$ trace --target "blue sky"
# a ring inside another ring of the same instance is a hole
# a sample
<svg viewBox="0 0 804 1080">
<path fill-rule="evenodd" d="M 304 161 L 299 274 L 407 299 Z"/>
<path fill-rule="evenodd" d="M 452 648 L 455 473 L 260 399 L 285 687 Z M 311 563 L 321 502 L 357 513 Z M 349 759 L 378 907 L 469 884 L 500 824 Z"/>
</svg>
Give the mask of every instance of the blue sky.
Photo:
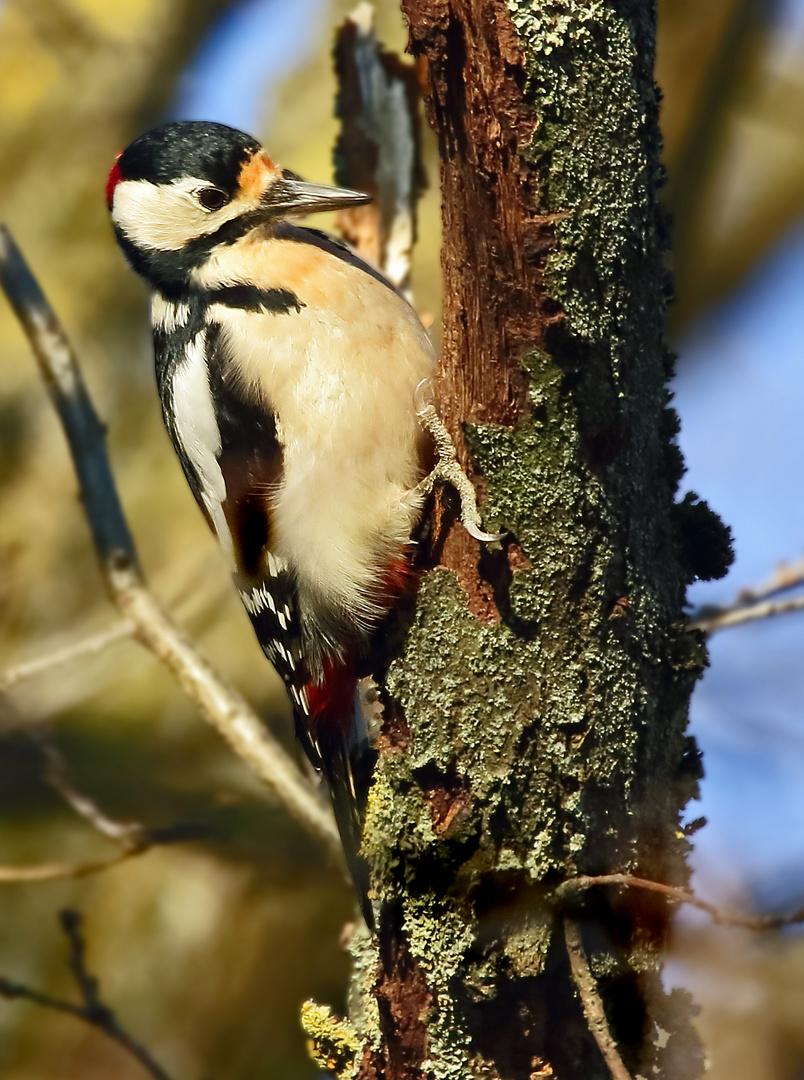
<svg viewBox="0 0 804 1080">
<path fill-rule="evenodd" d="M 269 117 L 270 97 L 265 91 L 300 63 L 317 39 L 315 30 L 326 7 L 325 0 L 244 0 L 240 4 L 226 12 L 183 76 L 178 94 L 170 109 L 171 117 L 182 119 L 201 119 L 225 123 L 257 135 Z"/>
<path fill-rule="evenodd" d="M 682 423 L 681 443 L 689 469 L 684 485 L 703 496 L 735 530 L 737 561 L 726 581 L 696 586 L 691 592 L 692 604 L 728 602 L 740 587 L 765 580 L 779 559 L 793 560 L 804 554 L 804 504 L 801 477 L 804 458 L 804 320 L 801 313 L 804 290 L 804 228 L 775 251 L 728 303 L 701 322 L 679 347 L 682 359 L 674 388 Z M 692 727 L 706 756 L 702 803 L 691 805 L 689 817 L 707 814 L 709 825 L 696 836 L 694 861 L 699 886 L 713 895 L 739 887 L 770 892 L 783 903 L 783 892 L 771 887 L 794 861 L 804 864 L 804 617 L 804 613 L 721 633 L 711 642 L 711 666 L 693 698 Z M 174 116 L 218 120 L 256 133 L 264 126 L 271 100 L 265 91 L 303 58 L 310 31 L 326 11 L 324 0 L 246 0 L 223 18 L 188 70 L 170 113 Z M 783 0 L 779 31 L 780 43 L 804 36 L 804 1 Z"/>
<path fill-rule="evenodd" d="M 779 559 L 793 561 L 804 555 L 804 500 L 802 496 L 802 463 L 804 459 L 804 330 L 800 303 L 804 288 L 804 228 L 775 251 L 729 302 L 702 322 L 682 345 L 683 360 L 674 387 L 682 424 L 681 444 L 689 467 L 684 483 L 707 499 L 734 530 L 737 561 L 724 581 L 696 585 L 689 594 L 693 604 L 728 602 L 740 588 L 767 580 Z M 707 775 L 700 808 L 711 822 L 697 837 L 694 863 L 709 886 L 718 878 L 760 890 L 788 864 L 804 858 L 804 613 L 724 631 L 711 639 L 711 666 L 693 697 L 692 726 L 704 750 Z"/>
<path fill-rule="evenodd" d="M 784 48 L 784 43 L 786 39 L 791 46 L 796 44 L 795 39 L 804 34 L 804 2 L 800 0 L 776 0 L 779 10 L 778 14 L 779 34 L 780 42 Z"/>
</svg>

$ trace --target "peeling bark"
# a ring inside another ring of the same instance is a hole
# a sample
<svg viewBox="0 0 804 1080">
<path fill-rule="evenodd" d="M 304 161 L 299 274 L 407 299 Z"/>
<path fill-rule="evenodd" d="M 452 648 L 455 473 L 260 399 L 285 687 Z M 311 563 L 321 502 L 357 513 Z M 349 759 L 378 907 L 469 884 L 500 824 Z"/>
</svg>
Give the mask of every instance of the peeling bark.
<svg viewBox="0 0 804 1080">
<path fill-rule="evenodd" d="M 408 1080 L 424 1076 L 422 1065 L 427 1055 L 427 1016 L 432 999 L 422 968 L 412 954 L 400 922 L 387 912 L 380 948 L 381 952 L 377 980 L 372 990 L 378 1004 L 379 1022 L 383 1035 L 381 1049 L 365 1058 L 357 1075 L 358 1080 Z M 396 915 L 401 916 L 401 910 L 397 909 Z"/>
<path fill-rule="evenodd" d="M 370 794 L 364 846 L 380 908 L 378 941 L 357 937 L 353 1023 L 364 1048 L 359 1077 L 594 1080 L 617 1055 L 631 1076 L 694 1080 L 704 1068 L 686 994 L 663 991 L 659 969 L 670 914 L 664 898 L 609 889 L 589 890 L 568 913 L 555 888 L 572 875 L 626 872 L 675 884 L 685 883 L 687 843 L 678 819 L 700 776 L 699 754 L 685 733 L 689 695 L 706 661 L 701 636 L 687 628 L 683 611 L 684 587 L 695 574 L 726 572 L 728 534 L 702 502 L 673 502 L 683 468 L 665 384 L 672 366 L 663 342 L 667 233 L 658 194 L 662 181 L 656 88 L 653 83 L 654 7 L 644 0 L 405 0 L 413 53 L 428 62 L 428 117 L 439 137 L 442 165 L 445 298 L 442 412 L 484 497 L 487 528 L 509 530 L 504 544 L 482 550 L 456 526 L 443 544 L 441 565 L 425 577 L 403 654 L 391 663 L 385 681 L 389 717 Z M 569 913 L 588 966 L 584 1004 L 580 1001 L 561 927 Z M 592 1034 L 588 1014 L 608 1030 Z"/>
</svg>

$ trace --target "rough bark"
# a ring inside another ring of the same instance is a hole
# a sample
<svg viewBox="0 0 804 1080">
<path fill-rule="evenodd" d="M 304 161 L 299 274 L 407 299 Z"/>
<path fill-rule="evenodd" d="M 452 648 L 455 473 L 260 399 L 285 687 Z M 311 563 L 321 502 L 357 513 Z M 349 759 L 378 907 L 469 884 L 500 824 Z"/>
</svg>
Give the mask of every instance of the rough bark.
<svg viewBox="0 0 804 1080">
<path fill-rule="evenodd" d="M 441 548 L 442 564 L 425 577 L 404 651 L 388 670 L 385 726 L 369 801 L 365 846 L 380 907 L 378 942 L 358 937 L 351 1023 L 362 1047 L 355 1071 L 360 1080 L 497 1078 L 591 1080 L 611 1070 L 587 1016 L 596 1014 L 630 1075 L 692 1080 L 703 1068 L 687 995 L 663 991 L 659 972 L 670 912 L 664 899 L 614 890 L 586 892 L 568 913 L 555 888 L 574 875 L 625 871 L 669 883 L 685 883 L 687 846 L 678 818 L 701 773 L 695 745 L 686 735 L 688 697 L 706 659 L 701 637 L 686 628 L 682 607 L 687 581 L 725 572 L 728 536 L 708 508 L 693 497 L 673 504 L 682 466 L 665 384 L 672 364 L 663 343 L 666 231 L 658 194 L 662 179 L 653 60 L 655 24 L 652 0 L 405 0 L 413 53 L 428 62 L 428 118 L 439 136 L 442 164 L 445 294 L 442 411 L 485 498 L 486 526 L 510 533 L 498 550 L 482 549 L 456 525 Z M 584 952 L 597 1003 L 580 1002 L 561 926 L 571 915 L 574 955 Z"/>
</svg>

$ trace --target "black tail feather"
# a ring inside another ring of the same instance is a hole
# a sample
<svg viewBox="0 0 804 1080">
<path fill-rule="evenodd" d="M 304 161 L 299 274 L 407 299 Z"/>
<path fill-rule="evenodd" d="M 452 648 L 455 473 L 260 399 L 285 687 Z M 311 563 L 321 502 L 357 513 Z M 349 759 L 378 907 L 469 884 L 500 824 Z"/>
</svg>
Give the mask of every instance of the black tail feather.
<svg viewBox="0 0 804 1080">
<path fill-rule="evenodd" d="M 307 683 L 304 705 L 309 701 L 312 709 L 295 707 L 296 735 L 313 767 L 323 776 L 328 788 L 349 872 L 354 884 L 363 917 L 370 931 L 375 931 L 375 919 L 370 897 L 370 879 L 368 863 L 360 854 L 368 791 L 376 758 L 360 685 L 354 674 L 353 666 L 344 664 L 331 670 L 332 681 L 320 687 Z"/>
<path fill-rule="evenodd" d="M 343 743 L 330 748 L 321 766 L 329 790 L 336 821 L 343 846 L 347 865 L 354 884 L 363 917 L 370 931 L 375 932 L 374 912 L 369 895 L 370 884 L 368 863 L 360 853 L 362 842 L 366 797 L 372 762 L 363 760 L 366 756 L 371 757 L 371 752 L 357 756 Z"/>
</svg>

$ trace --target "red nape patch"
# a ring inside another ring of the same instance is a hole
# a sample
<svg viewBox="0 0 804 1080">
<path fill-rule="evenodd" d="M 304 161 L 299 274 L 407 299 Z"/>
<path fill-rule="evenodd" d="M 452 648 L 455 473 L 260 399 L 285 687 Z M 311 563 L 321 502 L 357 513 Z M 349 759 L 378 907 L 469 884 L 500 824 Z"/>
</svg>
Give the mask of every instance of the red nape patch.
<svg viewBox="0 0 804 1080">
<path fill-rule="evenodd" d="M 339 727 L 345 735 L 351 726 L 356 685 L 355 665 L 353 658 L 349 657 L 340 662 L 325 661 L 323 682 L 319 684 L 309 681 L 306 687 L 311 719 L 316 723 L 327 726 L 330 730 Z"/>
<path fill-rule="evenodd" d="M 122 155 L 122 151 L 117 156 L 113 167 L 107 180 L 106 187 L 106 199 L 108 207 L 111 211 L 115 187 L 122 179 L 119 164 L 119 160 Z"/>
</svg>

